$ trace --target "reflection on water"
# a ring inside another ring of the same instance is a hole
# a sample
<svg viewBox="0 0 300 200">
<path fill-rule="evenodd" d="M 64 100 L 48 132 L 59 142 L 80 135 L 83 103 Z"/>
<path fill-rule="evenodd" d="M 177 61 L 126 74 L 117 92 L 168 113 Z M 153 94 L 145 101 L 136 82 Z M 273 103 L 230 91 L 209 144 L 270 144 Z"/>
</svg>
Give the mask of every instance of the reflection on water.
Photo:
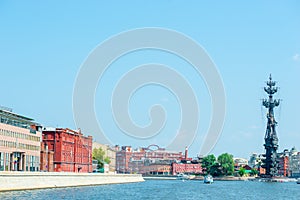
<svg viewBox="0 0 300 200">
<path fill-rule="evenodd" d="M 300 184 L 296 184 L 295 182 L 283 183 L 272 183 L 243 181 L 217 181 L 213 184 L 204 184 L 200 181 L 190 181 L 168 180 L 151 180 L 140 183 L 93 186 L 85 187 L 63 188 L 36 190 L 5 192 L 0 193 L 0 200 L 5 199 L 9 200 L 16 199 L 38 199 L 44 200 L 67 199 L 65 200 L 74 199 L 123 199 L 127 200 L 136 199 L 149 199 L 153 200 L 160 199 L 202 199 L 206 198 L 211 199 L 296 199 L 300 199 Z"/>
</svg>

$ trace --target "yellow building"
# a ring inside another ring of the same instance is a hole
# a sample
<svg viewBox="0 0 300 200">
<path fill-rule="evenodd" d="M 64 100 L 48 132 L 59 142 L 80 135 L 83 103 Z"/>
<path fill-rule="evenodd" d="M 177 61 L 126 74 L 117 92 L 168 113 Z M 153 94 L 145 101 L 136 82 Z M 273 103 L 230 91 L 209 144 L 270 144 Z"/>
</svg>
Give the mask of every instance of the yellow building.
<svg viewBox="0 0 300 200">
<path fill-rule="evenodd" d="M 114 172 L 116 171 L 116 151 L 114 147 L 110 147 L 109 145 L 102 144 L 95 142 L 93 142 L 93 146 L 92 147 L 93 149 L 98 148 L 96 149 L 101 148 L 105 153 L 105 157 L 108 157 L 110 160 L 109 167 L 109 171 Z"/>
</svg>

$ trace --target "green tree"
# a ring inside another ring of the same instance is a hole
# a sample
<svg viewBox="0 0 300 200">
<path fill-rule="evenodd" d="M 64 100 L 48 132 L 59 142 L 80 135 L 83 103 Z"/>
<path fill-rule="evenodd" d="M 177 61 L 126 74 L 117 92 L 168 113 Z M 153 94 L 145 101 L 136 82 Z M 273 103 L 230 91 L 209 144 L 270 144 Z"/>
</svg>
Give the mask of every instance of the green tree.
<svg viewBox="0 0 300 200">
<path fill-rule="evenodd" d="M 104 160 L 105 163 L 110 164 L 111 161 L 109 157 L 105 157 Z"/>
<path fill-rule="evenodd" d="M 209 173 L 214 177 L 220 176 L 221 174 L 221 168 L 219 163 L 217 162 L 215 162 L 211 167 Z"/>
<path fill-rule="evenodd" d="M 105 156 L 105 152 L 101 147 L 99 148 L 94 148 L 92 154 L 93 159 L 97 160 L 98 162 L 98 167 L 97 165 L 98 170 L 99 168 L 103 168 L 104 167 L 104 163 L 108 163 L 109 165 L 110 161 L 109 157 Z"/>
<path fill-rule="evenodd" d="M 210 155 L 209 155 L 203 158 L 202 161 L 202 168 L 204 169 L 205 173 L 205 174 L 209 174 L 211 173 L 211 169 L 212 167 L 216 162 L 216 157 L 212 154 Z"/>
<path fill-rule="evenodd" d="M 228 175 L 232 175 L 234 171 L 234 165 L 233 156 L 227 153 L 224 153 L 217 157 L 219 158 L 217 159 L 220 165 L 221 169 L 221 174 L 226 176 Z"/>
<path fill-rule="evenodd" d="M 246 171 L 246 169 L 242 167 L 241 167 L 238 172 L 238 174 L 242 177 L 245 175 Z"/>
<path fill-rule="evenodd" d="M 252 168 L 250 174 L 252 176 L 256 176 L 258 174 L 258 170 L 254 168 Z"/>
</svg>

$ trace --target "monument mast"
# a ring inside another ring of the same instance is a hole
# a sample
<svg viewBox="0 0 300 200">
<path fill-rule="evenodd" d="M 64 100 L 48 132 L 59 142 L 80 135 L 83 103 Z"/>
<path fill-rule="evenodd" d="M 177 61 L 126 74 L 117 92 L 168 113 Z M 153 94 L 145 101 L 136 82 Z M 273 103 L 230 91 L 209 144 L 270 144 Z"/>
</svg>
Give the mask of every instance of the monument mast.
<svg viewBox="0 0 300 200">
<path fill-rule="evenodd" d="M 264 87 L 264 91 L 268 94 L 269 98 L 267 99 L 263 99 L 262 101 L 262 105 L 266 108 L 268 109 L 267 116 L 267 124 L 265 136 L 265 142 L 264 146 L 266 151 L 266 154 L 262 155 L 266 158 L 263 160 L 263 164 L 262 166 L 265 170 L 265 175 L 262 176 L 266 177 L 271 177 L 275 176 L 278 172 L 277 152 L 276 152 L 278 148 L 278 138 L 276 132 L 276 127 L 277 123 L 275 119 L 274 112 L 274 108 L 280 105 L 280 100 L 278 99 L 273 99 L 273 95 L 277 92 L 278 88 L 276 86 L 275 88 L 276 82 L 272 81 L 272 77 L 270 73 L 269 81 L 266 82 L 267 86 L 268 87 Z"/>
</svg>

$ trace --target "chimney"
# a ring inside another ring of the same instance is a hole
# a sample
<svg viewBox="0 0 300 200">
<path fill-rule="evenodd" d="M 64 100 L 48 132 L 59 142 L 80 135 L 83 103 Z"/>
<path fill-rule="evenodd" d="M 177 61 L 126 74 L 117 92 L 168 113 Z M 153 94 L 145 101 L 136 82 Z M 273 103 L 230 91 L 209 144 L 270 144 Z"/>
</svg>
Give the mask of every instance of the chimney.
<svg viewBox="0 0 300 200">
<path fill-rule="evenodd" d="M 186 146 L 185 151 L 185 160 L 189 159 L 188 158 L 188 148 Z"/>
</svg>

